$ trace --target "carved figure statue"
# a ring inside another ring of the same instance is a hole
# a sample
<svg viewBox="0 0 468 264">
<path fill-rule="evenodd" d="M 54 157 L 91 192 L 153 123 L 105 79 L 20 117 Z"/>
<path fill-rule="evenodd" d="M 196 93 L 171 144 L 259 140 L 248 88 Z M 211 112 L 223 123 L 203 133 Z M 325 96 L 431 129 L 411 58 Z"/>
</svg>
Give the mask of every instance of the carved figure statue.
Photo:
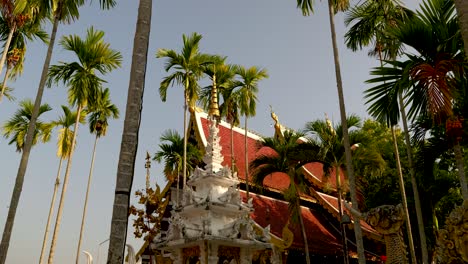
<svg viewBox="0 0 468 264">
<path fill-rule="evenodd" d="M 169 220 L 169 227 L 167 236 L 167 240 L 173 240 L 182 239 L 184 236 L 184 225 L 182 222 L 182 218 L 176 213 L 174 214 L 173 214 Z"/>
<path fill-rule="evenodd" d="M 391 205 L 383 205 L 372 209 L 365 213 L 361 213 L 353 209 L 346 203 L 344 203 L 354 216 L 361 218 L 365 221 L 377 231 L 383 235 L 385 240 L 387 259 L 386 263 L 391 264 L 409 264 L 407 256 L 406 246 L 403 239 L 401 227 L 403 226 L 405 220 L 403 206 L 399 204 L 395 206 Z"/>
<path fill-rule="evenodd" d="M 232 186 L 230 186 L 227 191 L 217 199 L 223 203 L 238 204 L 240 204 L 241 199 L 239 191 L 234 187 Z"/>
<path fill-rule="evenodd" d="M 446 219 L 446 224 L 445 229 L 439 230 L 437 240 L 437 258 L 440 263 L 454 264 L 457 263 L 468 263 L 468 200 L 465 200 L 463 204 L 455 208 Z"/>
</svg>

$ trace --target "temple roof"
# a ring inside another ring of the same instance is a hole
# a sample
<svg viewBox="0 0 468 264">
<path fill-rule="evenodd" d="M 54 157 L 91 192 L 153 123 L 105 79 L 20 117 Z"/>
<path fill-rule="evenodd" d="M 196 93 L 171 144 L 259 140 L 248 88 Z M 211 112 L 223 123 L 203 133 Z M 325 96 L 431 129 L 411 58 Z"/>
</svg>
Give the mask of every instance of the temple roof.
<svg viewBox="0 0 468 264">
<path fill-rule="evenodd" d="M 342 247 L 340 234 L 321 213 L 313 209 L 302 206 L 301 208 L 310 252 L 313 253 L 319 253 L 325 255 L 342 255 Z M 253 199 L 253 206 L 255 209 L 251 216 L 256 223 L 263 227 L 270 225 L 270 233 L 282 239 L 282 231 L 284 227 L 289 221 L 289 217 L 285 217 L 288 211 L 288 203 L 286 202 L 258 194 L 250 193 L 250 195 Z M 302 248 L 304 243 L 299 223 L 289 223 L 289 228 L 295 236 L 291 248 Z M 246 197 L 245 192 L 241 191 L 241 195 L 245 201 Z"/>
<path fill-rule="evenodd" d="M 312 196 L 306 195 L 301 195 L 301 199 L 320 204 L 338 220 L 338 213 L 337 198 L 322 192 L 336 190 L 336 177 L 330 176 L 334 174 L 333 170 L 329 176 L 324 175 L 321 163 L 309 163 L 303 167 L 306 178 L 312 185 Z M 235 163 L 240 182 L 245 182 L 245 130 L 238 127 L 233 127 L 233 140 Z M 190 129 L 199 142 L 203 142 L 203 148 L 206 146 L 209 130 L 208 114 L 200 111 L 192 111 Z M 219 124 L 219 135 L 221 139 L 220 144 L 222 147 L 221 153 L 224 157 L 223 166 L 231 166 L 231 126 L 227 122 L 221 121 Z M 258 149 L 258 143 L 261 139 L 260 135 L 247 131 L 248 162 L 250 162 L 260 155 L 268 155 L 268 153 L 273 153 L 271 149 L 267 148 Z M 271 174 L 264 181 L 264 186 L 271 191 L 278 193 L 289 186 L 289 179 L 288 175 L 279 172 Z M 361 225 L 366 236 L 376 240 L 382 240 L 381 236 L 365 222 L 361 220 Z M 260 203 L 261 208 L 263 205 L 280 206 L 280 203 Z M 303 209 L 303 215 L 309 215 L 312 209 Z M 340 173 L 341 181 L 345 182 L 343 173 Z M 284 213 L 280 215 L 286 221 Z M 257 207 L 253 207 L 257 210 L 264 210 Z M 349 228 L 353 228 L 353 225 L 348 225 Z"/>
</svg>

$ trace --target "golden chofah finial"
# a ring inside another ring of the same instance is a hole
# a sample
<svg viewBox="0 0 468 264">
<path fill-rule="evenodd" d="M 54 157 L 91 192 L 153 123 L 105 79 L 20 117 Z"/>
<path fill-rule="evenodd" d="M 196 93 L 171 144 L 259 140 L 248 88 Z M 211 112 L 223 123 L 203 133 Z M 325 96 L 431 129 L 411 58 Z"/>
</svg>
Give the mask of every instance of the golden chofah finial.
<svg viewBox="0 0 468 264">
<path fill-rule="evenodd" d="M 272 118 L 275 122 L 275 126 L 278 125 L 279 125 L 279 120 L 277 115 L 275 114 L 271 105 L 268 106 L 270 106 L 271 116 Z"/>
<path fill-rule="evenodd" d="M 336 133 L 331 122 L 328 117 L 327 113 L 325 113 L 325 117 L 328 129 L 334 134 L 336 134 Z"/>
<path fill-rule="evenodd" d="M 275 136 L 282 140 L 283 136 L 281 129 L 281 124 L 279 123 L 279 119 L 277 115 L 275 114 L 271 105 L 270 106 L 271 116 L 272 118 L 275 122 L 274 126 L 275 130 Z"/>
<path fill-rule="evenodd" d="M 220 114 L 218 104 L 218 94 L 216 84 L 216 76 L 214 73 L 213 78 L 213 87 L 211 91 L 211 99 L 209 111 L 209 116 L 210 116 L 214 119 L 219 120 L 220 116 Z"/>
</svg>

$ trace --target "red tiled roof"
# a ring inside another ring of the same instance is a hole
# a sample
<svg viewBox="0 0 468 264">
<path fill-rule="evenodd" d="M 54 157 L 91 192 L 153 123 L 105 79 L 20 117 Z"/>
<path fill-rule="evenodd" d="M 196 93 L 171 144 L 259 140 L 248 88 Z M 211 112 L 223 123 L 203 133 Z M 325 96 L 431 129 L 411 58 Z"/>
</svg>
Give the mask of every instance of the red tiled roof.
<svg viewBox="0 0 468 264">
<path fill-rule="evenodd" d="M 333 170 L 328 177 L 323 174 L 323 166 L 319 163 L 309 163 L 303 167 L 307 179 L 318 189 L 322 191 L 327 189 L 332 190 L 336 189 L 336 178 Z M 234 126 L 233 140 L 235 163 L 237 167 L 238 176 L 241 181 L 245 181 L 245 130 Z M 224 157 L 223 166 L 231 166 L 231 136 L 230 125 L 222 120 L 219 127 L 220 144 L 222 148 L 221 153 Z M 272 150 L 265 148 L 258 149 L 258 143 L 261 137 L 248 131 L 247 135 L 248 155 L 248 161 L 250 162 L 260 155 L 264 155 L 273 154 Z M 280 191 L 289 186 L 289 177 L 283 173 L 274 173 L 264 180 L 264 187 Z M 205 146 L 209 133 L 209 121 L 206 113 L 198 112 L 195 111 L 195 119 L 198 129 L 199 135 Z M 325 208 L 333 215 L 338 218 L 337 199 L 331 196 L 319 192 L 314 188 L 310 188 L 315 192 L 322 195 L 314 195 Z M 361 225 L 366 232 L 365 233 L 375 239 L 380 240 L 377 232 L 361 220 Z M 345 182 L 344 175 L 342 172 L 340 175 L 342 182 Z M 304 211 L 309 209 L 302 209 L 304 214 L 311 214 Z M 274 203 L 270 206 L 275 206 L 278 204 Z M 280 216 L 283 218 L 284 211 Z M 310 197 L 303 197 L 310 199 Z"/>
<path fill-rule="evenodd" d="M 338 205 L 338 200 L 336 197 L 326 194 L 312 190 L 316 195 L 315 195 L 319 203 L 323 206 L 331 213 L 336 217 L 338 218 L 339 216 Z M 361 220 L 360 223 L 363 230 L 374 239 L 382 241 L 382 235 L 381 235 L 374 229 L 364 221 Z M 351 214 L 347 208 L 343 205 L 342 206 L 343 210 L 350 216 L 351 216 Z M 349 225 L 350 229 L 354 227 L 354 225 Z"/>
<path fill-rule="evenodd" d="M 245 181 L 245 130 L 234 126 L 233 140 L 235 163 L 237 168 L 238 176 L 241 181 Z M 323 172 L 322 165 L 319 163 L 311 163 L 304 166 L 304 171 L 306 176 L 314 185 L 320 189 L 328 188 L 335 189 L 336 183 L 336 177 L 326 177 Z M 231 136 L 230 125 L 222 120 L 219 126 L 219 134 L 221 139 L 220 143 L 222 147 L 222 151 L 221 152 L 224 158 L 222 165 L 225 166 L 231 166 Z M 267 155 L 270 153 L 274 153 L 268 148 L 258 149 L 258 143 L 261 137 L 252 133 L 248 132 L 247 135 L 248 161 L 249 163 L 257 157 L 261 155 Z M 278 190 L 281 190 L 287 187 L 289 183 L 289 179 L 286 177 L 278 174 L 273 176 L 273 179 L 265 181 L 265 186 L 271 188 Z M 206 114 L 197 112 L 196 117 L 197 125 L 202 127 L 202 130 L 199 130 L 201 139 L 203 140 L 205 145 L 209 132 L 209 122 Z M 342 173 L 342 182 L 344 182 L 344 177 Z"/>
<path fill-rule="evenodd" d="M 301 207 L 310 253 L 316 252 L 324 255 L 331 254 L 342 254 L 342 250 L 341 239 L 338 233 L 330 232 L 333 228 L 327 219 L 313 209 Z M 252 194 L 254 211 L 251 218 L 258 224 L 263 227 L 270 225 L 270 232 L 276 236 L 281 238 L 283 229 L 289 219 L 288 206 L 286 202 L 260 195 Z M 291 248 L 300 248 L 304 246 L 300 225 L 299 223 L 289 223 L 289 229 L 294 233 L 294 239 Z M 242 199 L 246 200 L 245 192 L 241 191 Z"/>
</svg>

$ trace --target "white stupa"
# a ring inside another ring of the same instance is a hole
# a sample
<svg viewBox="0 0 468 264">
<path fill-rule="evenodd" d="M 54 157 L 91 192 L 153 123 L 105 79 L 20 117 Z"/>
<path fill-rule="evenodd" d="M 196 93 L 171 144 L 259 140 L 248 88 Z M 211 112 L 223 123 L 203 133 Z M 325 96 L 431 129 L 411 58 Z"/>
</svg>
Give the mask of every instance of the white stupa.
<svg viewBox="0 0 468 264">
<path fill-rule="evenodd" d="M 212 99 L 210 113 L 210 132 L 205 155 L 203 160 L 206 165 L 203 169 L 197 167 L 184 188 L 181 200 L 172 198 L 173 208 L 169 222 L 169 228 L 166 233 L 155 238 L 154 247 L 165 252 L 166 256 L 170 256 L 174 264 L 190 263 L 211 264 L 243 264 L 252 263 L 252 256 L 257 251 L 271 248 L 269 226 L 261 228 L 249 217 L 253 209 L 251 202 L 243 203 L 238 188 L 239 182 L 237 174 L 232 172 L 229 167 L 222 167 L 223 158 L 221 151 L 219 132 L 218 126 L 219 114 L 215 88 L 212 92 Z M 273 256 L 271 263 L 278 263 L 278 259 Z"/>
</svg>

